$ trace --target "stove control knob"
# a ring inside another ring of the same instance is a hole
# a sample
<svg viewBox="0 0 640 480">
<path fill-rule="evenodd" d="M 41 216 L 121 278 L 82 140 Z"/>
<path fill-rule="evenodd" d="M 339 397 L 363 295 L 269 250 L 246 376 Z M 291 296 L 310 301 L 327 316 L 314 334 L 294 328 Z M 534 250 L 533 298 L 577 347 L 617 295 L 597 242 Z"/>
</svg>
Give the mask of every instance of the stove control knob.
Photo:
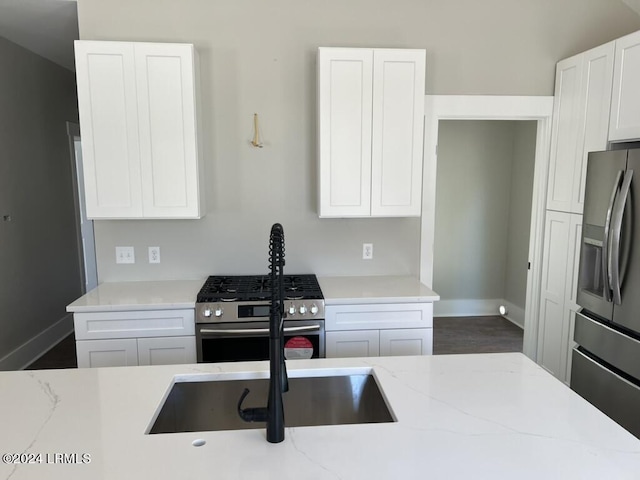
<svg viewBox="0 0 640 480">
<path fill-rule="evenodd" d="M 291 315 L 295 315 L 296 311 L 295 305 L 291 304 L 288 310 L 288 314 Z"/>
<path fill-rule="evenodd" d="M 319 309 L 318 308 L 315 304 L 312 304 L 310 308 L 310 312 L 312 315 L 316 315 L 317 314 Z"/>
<path fill-rule="evenodd" d="M 221 317 L 223 313 L 223 312 L 222 308 L 218 307 L 215 310 L 215 316 L 217 317 Z"/>
<path fill-rule="evenodd" d="M 307 308 L 304 304 L 299 307 L 299 312 L 302 316 L 303 315 L 307 312 Z"/>
<path fill-rule="evenodd" d="M 203 311 L 203 315 L 206 317 L 211 317 L 212 313 L 212 312 L 211 308 L 205 308 Z"/>
</svg>

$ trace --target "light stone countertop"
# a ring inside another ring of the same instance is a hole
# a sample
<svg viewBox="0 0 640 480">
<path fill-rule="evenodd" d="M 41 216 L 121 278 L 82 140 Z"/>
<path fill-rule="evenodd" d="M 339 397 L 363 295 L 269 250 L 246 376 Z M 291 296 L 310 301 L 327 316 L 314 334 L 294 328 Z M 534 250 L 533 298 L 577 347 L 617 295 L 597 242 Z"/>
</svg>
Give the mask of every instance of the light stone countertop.
<svg viewBox="0 0 640 480">
<path fill-rule="evenodd" d="M 391 276 L 383 275 L 381 276 L 319 276 L 318 278 L 325 300 L 325 305 L 371 304 L 392 303 L 430 303 L 440 299 L 439 295 L 422 283 L 415 276 Z"/>
<path fill-rule="evenodd" d="M 126 311 L 160 309 L 191 309 L 195 307 L 196 297 L 204 282 L 205 278 L 198 280 L 170 281 L 105 282 L 67 306 L 67 311 L 76 313 L 83 312 Z"/>
<path fill-rule="evenodd" d="M 105 282 L 67 306 L 67 311 L 77 313 L 117 311 L 152 310 L 194 308 L 197 294 L 205 281 L 204 278 L 199 280 L 161 281 Z M 439 295 L 423 284 L 415 276 L 384 276 L 319 276 L 318 280 L 325 298 L 325 305 L 366 304 L 431 302 L 439 300 Z"/>
<path fill-rule="evenodd" d="M 500 354 L 305 360 L 287 362 L 290 376 L 344 373 L 347 369 L 371 369 L 397 419 L 395 423 L 286 428 L 284 443 L 268 444 L 264 429 L 144 435 L 173 380 L 217 380 L 267 375 L 268 362 L 5 372 L 0 372 L 0 400 L 0 452 L 41 455 L 39 464 L 0 464 L 0 478 L 15 480 L 38 480 L 207 479 L 447 479 L 637 479 L 640 468 L 640 441 L 524 356 L 520 353 Z M 56 452 L 77 463 L 53 463 Z M 207 441 L 203 447 L 192 446 L 195 439 Z"/>
</svg>

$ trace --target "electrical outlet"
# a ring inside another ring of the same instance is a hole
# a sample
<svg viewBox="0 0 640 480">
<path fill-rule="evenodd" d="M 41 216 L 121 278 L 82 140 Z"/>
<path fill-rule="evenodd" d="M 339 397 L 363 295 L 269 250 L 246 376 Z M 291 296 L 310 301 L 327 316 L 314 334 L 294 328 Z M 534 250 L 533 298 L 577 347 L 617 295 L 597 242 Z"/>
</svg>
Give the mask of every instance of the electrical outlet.
<svg viewBox="0 0 640 480">
<path fill-rule="evenodd" d="M 149 263 L 160 263 L 160 249 L 159 245 L 154 247 L 148 247 L 148 259 Z"/>
<path fill-rule="evenodd" d="M 134 247 L 130 246 L 131 247 L 115 247 L 116 253 L 116 263 L 121 264 L 134 264 L 135 260 Z"/>
<path fill-rule="evenodd" d="M 369 243 L 364 243 L 363 245 L 362 258 L 366 260 L 372 259 L 373 257 L 373 244 Z"/>
</svg>

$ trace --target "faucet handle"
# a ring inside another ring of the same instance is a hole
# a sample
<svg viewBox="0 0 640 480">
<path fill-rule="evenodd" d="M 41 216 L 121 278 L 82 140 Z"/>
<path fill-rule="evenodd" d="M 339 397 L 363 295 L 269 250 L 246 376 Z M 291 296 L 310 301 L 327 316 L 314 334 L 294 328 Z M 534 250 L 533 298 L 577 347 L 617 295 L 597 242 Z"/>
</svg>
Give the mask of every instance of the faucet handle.
<svg viewBox="0 0 640 480">
<path fill-rule="evenodd" d="M 268 409 L 263 407 L 261 408 L 252 408 L 242 409 L 242 404 L 250 392 L 249 388 L 245 388 L 239 400 L 237 405 L 237 409 L 238 413 L 242 420 L 249 422 L 266 422 L 268 415 Z"/>
</svg>

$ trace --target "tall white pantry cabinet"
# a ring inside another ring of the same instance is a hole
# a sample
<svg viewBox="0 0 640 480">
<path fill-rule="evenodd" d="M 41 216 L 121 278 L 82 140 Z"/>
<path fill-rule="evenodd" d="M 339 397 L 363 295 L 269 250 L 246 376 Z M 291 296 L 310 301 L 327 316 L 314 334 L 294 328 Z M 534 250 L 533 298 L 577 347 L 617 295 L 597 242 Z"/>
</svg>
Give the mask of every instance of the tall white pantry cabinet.
<svg viewBox="0 0 640 480">
<path fill-rule="evenodd" d="M 578 307 L 575 301 L 578 271 L 587 159 L 588 152 L 607 149 L 609 115 L 613 73 L 614 41 L 599 47 L 561 61 L 557 64 L 548 185 L 539 316 L 538 348 L 537 355 L 538 363 L 562 381 L 569 383 L 574 317 Z"/>
<path fill-rule="evenodd" d="M 610 142 L 636 141 L 640 139 L 640 31 L 563 60 L 557 64 L 544 241 L 537 359 L 539 364 L 566 383 L 570 382 L 571 354 L 575 313 L 579 307 L 576 302 L 587 157 L 589 152 L 607 150 Z"/>
<path fill-rule="evenodd" d="M 402 49 L 336 48 L 318 48 L 318 115 L 319 217 L 374 217 L 419 216 L 421 211 L 422 167 L 426 50 Z"/>
<path fill-rule="evenodd" d="M 76 68 L 87 213 L 91 219 L 196 218 L 203 216 L 201 184 L 202 156 L 197 117 L 198 71 L 197 54 L 192 44 L 167 44 L 101 41 L 75 41 Z"/>
</svg>

